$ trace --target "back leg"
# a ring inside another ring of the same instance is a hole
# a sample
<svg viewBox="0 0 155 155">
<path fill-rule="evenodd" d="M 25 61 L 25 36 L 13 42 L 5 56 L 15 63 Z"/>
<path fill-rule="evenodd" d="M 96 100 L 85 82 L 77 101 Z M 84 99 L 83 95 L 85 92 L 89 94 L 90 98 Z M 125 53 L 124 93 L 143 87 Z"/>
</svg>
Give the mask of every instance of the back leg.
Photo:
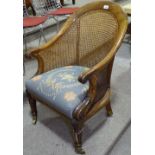
<svg viewBox="0 0 155 155">
<path fill-rule="evenodd" d="M 109 102 L 106 106 L 107 116 L 112 116 L 113 114 L 111 106 L 110 101 Z"/>
</svg>

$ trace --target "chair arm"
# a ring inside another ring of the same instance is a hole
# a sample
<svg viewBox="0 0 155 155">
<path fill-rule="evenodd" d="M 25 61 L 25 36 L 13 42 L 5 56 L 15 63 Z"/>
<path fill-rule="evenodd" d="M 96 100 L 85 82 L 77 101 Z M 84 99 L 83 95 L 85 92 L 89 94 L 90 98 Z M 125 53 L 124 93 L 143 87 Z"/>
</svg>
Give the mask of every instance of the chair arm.
<svg viewBox="0 0 155 155">
<path fill-rule="evenodd" d="M 73 117 L 77 120 L 85 120 L 87 117 L 87 115 L 99 100 L 104 97 L 105 94 L 108 88 L 109 89 L 110 87 L 110 73 L 107 77 L 107 73 L 106 69 L 107 67 L 103 68 L 105 67 L 103 66 L 101 71 L 100 72 L 100 68 L 96 68 L 96 70 L 93 68 L 86 72 L 80 75 L 78 80 L 82 83 L 88 82 L 89 80 L 89 88 L 87 92 L 86 97 L 81 104 L 77 106 L 73 113 Z M 106 73 L 105 75 L 105 79 L 102 80 L 102 76 L 104 79 L 104 73 Z M 109 78 L 107 78 L 108 76 Z"/>
<path fill-rule="evenodd" d="M 112 68 L 114 58 L 118 48 L 119 48 L 118 44 L 116 44 L 110 51 L 109 53 L 104 59 L 89 70 L 81 74 L 78 79 L 83 84 L 89 81 L 89 89 L 87 93 L 87 95 L 84 101 L 78 106 L 76 108 L 74 111 L 73 116 L 76 120 L 82 120 L 86 119 L 88 114 L 93 108 L 98 101 L 104 97 L 107 91 L 110 87 L 110 80 Z M 105 77 L 105 79 L 104 80 L 104 75 Z M 106 70 L 107 68 L 108 70 L 108 71 Z M 103 74 L 107 74 L 105 75 Z"/>
<path fill-rule="evenodd" d="M 37 57 L 35 56 L 39 55 L 40 52 L 44 52 L 45 50 L 46 49 L 54 45 L 54 43 L 58 40 L 61 35 L 61 33 L 59 33 L 56 35 L 50 40 L 48 42 L 37 48 L 30 49 L 26 54 L 26 56 L 31 57 Z"/>
<path fill-rule="evenodd" d="M 40 52 L 44 52 L 45 50 L 46 49 L 54 45 L 57 40 L 63 36 L 66 31 L 70 28 L 70 26 L 74 20 L 75 17 L 74 16 L 69 18 L 68 18 L 64 25 L 56 35 L 46 43 L 37 48 L 35 48 L 31 50 L 28 51 L 27 56 L 35 56 L 39 54 Z"/>
<path fill-rule="evenodd" d="M 103 69 L 106 65 L 107 64 L 110 62 L 115 55 L 121 44 L 121 42 L 122 42 L 126 32 L 128 23 L 127 18 L 126 16 L 126 20 L 122 21 L 125 24 L 122 24 L 123 26 L 122 25 L 118 31 L 117 37 L 114 39 L 116 39 L 114 44 L 113 46 L 106 57 L 100 62 L 93 67 L 91 69 L 79 76 L 79 81 L 82 83 L 86 83 L 94 73 L 98 72 Z"/>
<path fill-rule="evenodd" d="M 30 49 L 26 52 L 25 56 L 28 58 L 34 57 L 35 54 L 33 53 L 37 53 L 39 50 L 39 48 L 32 48 L 34 49 Z"/>
<path fill-rule="evenodd" d="M 65 44 L 60 44 L 62 38 L 64 34 L 68 34 L 68 30 L 73 22 L 74 17 L 69 17 L 71 18 L 68 18 L 64 25 L 59 32 L 46 43 L 39 47 L 28 51 L 26 55 L 28 57 L 35 57 L 37 59 L 38 63 L 38 69 L 37 74 L 39 74 L 47 71 L 52 69 L 57 65 L 56 62 L 53 63 L 52 59 L 54 59 L 53 56 L 58 56 L 58 52 L 55 52 L 57 48 L 58 49 L 64 49 L 60 46 Z M 59 58 L 58 59 L 55 61 L 59 61 Z M 61 64 L 59 62 L 57 63 Z M 61 63 L 62 65 L 62 62 Z"/>
<path fill-rule="evenodd" d="M 42 60 L 41 54 L 47 55 L 47 50 L 45 49 L 52 48 L 53 45 L 54 47 L 55 42 L 59 39 L 62 34 L 60 33 L 58 33 L 58 34 L 54 36 L 51 40 L 41 46 L 37 48 L 30 49 L 25 55 L 27 58 L 32 58 L 32 57 L 36 58 L 36 59 L 38 63 L 38 69 L 35 75 L 41 74 L 41 73 L 45 72 L 44 67 L 45 66 L 46 66 L 48 62 L 46 62 L 43 58 Z M 52 53 L 52 50 L 51 51 Z"/>
<path fill-rule="evenodd" d="M 92 75 L 104 69 L 104 68 L 114 57 L 116 53 L 120 46 L 120 42 L 123 40 L 119 40 L 112 48 L 108 53 L 106 57 L 104 59 L 94 66 L 89 70 L 81 74 L 78 79 L 80 82 L 84 84 L 85 83 L 90 79 Z"/>
</svg>

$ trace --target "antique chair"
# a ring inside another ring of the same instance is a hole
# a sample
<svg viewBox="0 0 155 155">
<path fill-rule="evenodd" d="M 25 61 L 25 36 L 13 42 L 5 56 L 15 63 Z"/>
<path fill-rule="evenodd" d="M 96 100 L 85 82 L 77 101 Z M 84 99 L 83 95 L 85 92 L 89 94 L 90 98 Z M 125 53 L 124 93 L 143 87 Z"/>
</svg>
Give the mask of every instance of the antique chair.
<svg viewBox="0 0 155 155">
<path fill-rule="evenodd" d="M 102 1 L 98 2 L 93 2 L 82 7 L 69 17 L 57 35 L 45 44 L 29 52 L 29 54 L 38 60 L 38 75 L 34 77 L 26 82 L 26 88 L 33 119 L 33 123 L 35 124 L 37 120 L 37 114 L 36 101 L 40 101 L 60 114 L 70 122 L 73 130 L 73 136 L 76 153 L 85 153 L 82 147 L 82 130 L 84 123 L 101 109 L 105 106 L 108 116 L 112 116 L 112 110 L 110 104 L 110 80 L 114 58 L 117 51 L 120 46 L 126 32 L 128 21 L 125 13 L 124 13 L 119 5 L 108 1 Z"/>
</svg>

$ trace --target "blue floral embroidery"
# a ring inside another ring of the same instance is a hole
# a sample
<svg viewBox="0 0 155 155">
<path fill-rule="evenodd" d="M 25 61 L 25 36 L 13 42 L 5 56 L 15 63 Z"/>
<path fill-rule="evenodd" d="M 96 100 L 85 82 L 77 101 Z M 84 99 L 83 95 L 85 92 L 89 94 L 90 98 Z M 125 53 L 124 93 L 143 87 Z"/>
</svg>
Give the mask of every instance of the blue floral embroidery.
<svg viewBox="0 0 155 155">
<path fill-rule="evenodd" d="M 64 100 L 68 101 L 72 101 L 76 99 L 77 95 L 72 91 L 68 92 L 65 92 L 64 96 Z"/>
<path fill-rule="evenodd" d="M 86 93 L 89 87 L 89 83 L 83 84 L 78 81 L 78 78 L 81 73 L 86 71 L 89 69 L 85 67 L 75 66 L 68 66 L 66 67 L 58 68 L 43 74 L 35 77 L 31 80 L 27 81 L 26 86 L 29 91 L 33 93 L 37 96 L 42 100 L 44 100 L 51 106 L 52 106 L 61 111 L 69 117 L 72 117 L 72 112 L 76 106 L 82 102 L 86 95 Z"/>
</svg>

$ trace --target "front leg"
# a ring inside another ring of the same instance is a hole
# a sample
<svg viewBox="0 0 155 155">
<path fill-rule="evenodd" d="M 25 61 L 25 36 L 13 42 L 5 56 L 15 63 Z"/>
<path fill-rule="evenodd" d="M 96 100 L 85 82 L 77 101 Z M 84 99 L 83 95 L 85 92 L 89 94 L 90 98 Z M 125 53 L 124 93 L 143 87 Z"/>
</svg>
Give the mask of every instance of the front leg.
<svg viewBox="0 0 155 155">
<path fill-rule="evenodd" d="M 78 154 L 85 154 L 85 152 L 82 148 L 82 130 L 83 124 L 78 122 L 74 122 L 72 123 L 73 131 L 73 138 L 74 142 L 75 150 Z"/>
<path fill-rule="evenodd" d="M 36 100 L 32 97 L 30 93 L 27 92 L 29 91 L 26 91 L 29 102 L 31 110 L 32 118 L 32 123 L 35 124 L 36 124 L 37 120 L 37 113 Z"/>
</svg>

